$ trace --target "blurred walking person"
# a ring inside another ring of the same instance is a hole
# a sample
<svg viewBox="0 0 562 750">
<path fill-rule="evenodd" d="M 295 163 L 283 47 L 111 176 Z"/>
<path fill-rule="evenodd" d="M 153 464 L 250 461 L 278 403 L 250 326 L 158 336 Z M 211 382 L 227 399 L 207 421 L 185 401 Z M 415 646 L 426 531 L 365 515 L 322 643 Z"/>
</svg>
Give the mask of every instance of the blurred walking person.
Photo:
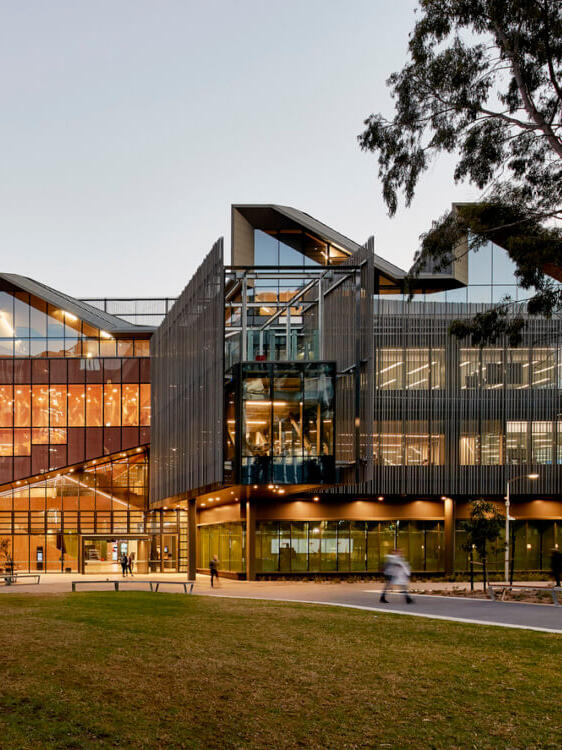
<svg viewBox="0 0 562 750">
<path fill-rule="evenodd" d="M 403 556 L 400 549 L 395 549 L 392 553 L 387 555 L 385 559 L 384 569 L 385 585 L 379 601 L 383 603 L 389 603 L 385 595 L 395 586 L 400 587 L 400 592 L 404 594 L 407 604 L 413 603 L 413 599 L 409 594 L 409 584 L 411 572 L 410 566 Z"/>
<path fill-rule="evenodd" d="M 211 580 L 211 587 L 214 587 L 214 579 L 216 578 L 218 584 L 219 577 L 218 572 L 218 563 L 219 561 L 217 555 L 214 555 L 212 559 L 210 560 L 209 565 Z"/>
<path fill-rule="evenodd" d="M 134 553 L 132 551 L 127 558 L 127 570 L 130 575 L 133 576 L 134 557 Z"/>
</svg>

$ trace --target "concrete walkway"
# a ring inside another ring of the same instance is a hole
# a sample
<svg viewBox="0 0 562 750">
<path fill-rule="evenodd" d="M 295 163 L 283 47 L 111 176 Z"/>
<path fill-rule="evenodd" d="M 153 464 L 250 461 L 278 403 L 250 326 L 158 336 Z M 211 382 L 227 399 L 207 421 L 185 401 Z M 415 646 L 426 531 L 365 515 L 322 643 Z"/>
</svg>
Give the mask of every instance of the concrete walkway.
<svg viewBox="0 0 562 750">
<path fill-rule="evenodd" d="M 208 576 L 197 576 L 194 593 L 201 595 L 321 604 L 369 610 L 378 613 L 391 613 L 419 617 L 486 625 L 535 630 L 544 632 L 562 634 L 562 608 L 551 605 L 507 602 L 434 595 L 414 594 L 415 603 L 408 605 L 400 594 L 389 595 L 389 604 L 379 603 L 381 585 L 374 582 L 341 583 L 281 582 L 250 582 L 221 579 L 219 587 L 211 590 Z M 17 584 L 9 586 L 0 585 L 0 594 L 53 594 L 71 592 L 71 580 L 89 577 L 69 574 L 44 574 L 39 585 Z M 185 574 L 144 574 L 137 577 L 143 580 L 154 579 L 185 580 Z M 441 587 L 445 588 L 460 587 L 464 584 L 429 582 L 424 584 L 415 584 L 416 589 L 426 588 L 434 591 Z M 122 577 L 114 575 L 108 577 L 107 582 L 86 587 L 82 590 L 112 590 L 111 581 Z M 137 588 L 132 582 L 126 590 L 133 590 Z M 170 587 L 169 591 L 177 592 L 177 587 Z M 138 588 L 146 591 L 146 587 L 139 584 Z M 165 585 L 161 590 L 166 591 Z"/>
</svg>

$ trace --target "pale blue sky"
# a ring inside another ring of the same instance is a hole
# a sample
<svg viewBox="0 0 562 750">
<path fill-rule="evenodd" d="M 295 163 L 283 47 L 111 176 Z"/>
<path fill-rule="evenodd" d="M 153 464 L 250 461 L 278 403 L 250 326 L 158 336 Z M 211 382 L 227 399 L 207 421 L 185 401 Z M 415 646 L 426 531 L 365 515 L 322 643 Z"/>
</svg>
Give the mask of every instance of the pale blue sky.
<svg viewBox="0 0 562 750">
<path fill-rule="evenodd" d="M 271 202 L 292 205 L 313 215 L 360 242 L 374 233 L 377 252 L 400 265 L 409 266 L 421 231 L 454 201 L 475 197 L 474 188 L 452 184 L 452 159 L 442 159 L 422 181 L 414 206 L 389 220 L 380 196 L 375 157 L 361 153 L 356 142 L 364 117 L 373 111 L 392 111 L 384 80 L 404 63 L 408 33 L 413 24 L 415 0 L 153 0 L 90 0 L 83 2 L 0 0 L 1 137 L 0 224 L 3 270 L 28 275 L 77 296 L 172 296 L 179 293 L 218 235 L 230 241 L 229 212 L 232 202 Z"/>
</svg>

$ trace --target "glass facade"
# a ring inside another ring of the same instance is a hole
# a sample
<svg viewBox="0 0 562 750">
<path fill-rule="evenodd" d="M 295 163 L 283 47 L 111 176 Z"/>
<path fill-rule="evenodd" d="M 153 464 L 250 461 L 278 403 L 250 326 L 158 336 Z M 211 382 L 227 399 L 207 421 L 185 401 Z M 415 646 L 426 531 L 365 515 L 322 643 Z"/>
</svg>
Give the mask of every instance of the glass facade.
<svg viewBox="0 0 562 750">
<path fill-rule="evenodd" d="M 0 567 L 7 569 L 13 564 L 15 570 L 55 572 L 118 572 L 116 551 L 126 544 L 129 553 L 134 551 L 139 571 L 178 569 L 177 540 L 180 525 L 186 523 L 186 511 L 154 511 L 147 514 L 148 488 L 148 459 L 145 449 L 137 449 L 131 454 L 93 462 L 88 466 L 0 493 L 0 540 L 7 542 L 8 556 L 0 557 Z"/>
<path fill-rule="evenodd" d="M 315 482 L 328 483 L 334 480 L 334 411 L 335 369 L 332 363 L 243 363 L 234 369 L 231 384 L 227 391 L 226 456 L 236 456 L 232 467 L 241 484 L 295 484 Z"/>
<path fill-rule="evenodd" d="M 504 426 L 501 420 L 481 420 L 480 424 L 475 420 L 462 420 L 461 427 L 459 465 L 521 465 L 538 464 L 549 465 L 562 463 L 562 423 L 558 421 L 537 421 L 507 420 Z"/>
<path fill-rule="evenodd" d="M 0 295 L 0 390 L 0 485 L 148 443 L 150 439 L 150 356 L 148 339 L 116 339 L 103 330 L 93 327 L 71 314 L 27 293 L 2 291 Z"/>
<path fill-rule="evenodd" d="M 381 420 L 375 424 L 373 445 L 375 463 L 383 466 L 404 465 L 416 466 L 441 465 L 445 463 L 445 436 L 442 431 L 443 427 L 438 421 L 434 421 L 430 433 L 428 420 L 409 420 L 405 422 Z"/>
<path fill-rule="evenodd" d="M 254 266 L 286 267 L 291 266 L 325 266 L 340 263 L 348 257 L 348 253 L 318 237 L 314 237 L 311 233 L 296 229 L 287 230 L 263 231 L 257 228 L 254 232 Z"/>
<path fill-rule="evenodd" d="M 503 389 L 558 389 L 562 387 L 562 355 L 558 346 L 543 346 L 511 348 L 489 348 L 485 349 L 460 347 L 457 366 L 458 384 L 461 390 L 484 389 L 488 390 Z M 438 390 L 447 388 L 446 367 L 446 348 L 385 347 L 377 348 L 376 371 L 376 386 L 378 390 L 387 391 L 420 390 Z M 454 373 L 449 373 L 449 388 L 455 383 Z M 450 346 L 454 349 L 454 341 L 450 340 Z"/>
<path fill-rule="evenodd" d="M 151 408 L 149 336 L 121 338 L 86 322 L 73 313 L 26 292 L 6 287 L 0 294 L 0 484 L 10 487 L 0 493 L 0 538 L 3 542 L 0 566 L 21 571 L 71 572 L 115 572 L 118 555 L 125 551 L 134 557 L 138 571 L 178 568 L 178 537 L 183 511 L 148 513 L 148 460 L 145 446 L 149 445 Z"/>
<path fill-rule="evenodd" d="M 562 384 L 562 358 L 557 346 L 542 346 L 535 347 L 478 349 L 465 347 L 460 349 L 459 364 L 459 378 L 461 390 L 481 388 L 486 389 L 513 389 L 517 390 L 532 389 L 560 388 Z"/>
<path fill-rule="evenodd" d="M 445 388 L 445 348 L 432 349 L 428 348 L 411 348 L 407 347 L 395 348 L 383 347 L 377 350 L 376 385 L 379 390 L 428 390 Z"/>
<path fill-rule="evenodd" d="M 235 522 L 222 524 L 203 525 L 198 527 L 197 562 L 197 568 L 208 569 L 210 560 L 216 555 L 219 561 L 218 566 L 220 570 L 232 572 L 245 572 L 245 526 L 241 523 Z"/>
<path fill-rule="evenodd" d="M 552 549 L 562 549 L 562 522 L 558 520 L 542 520 L 522 521 L 516 520 L 511 522 L 510 527 L 515 538 L 514 571 L 550 571 L 550 557 Z M 469 570 L 469 551 L 465 549 L 466 541 L 466 533 L 463 529 L 462 522 L 457 520 L 455 534 L 455 570 L 465 572 Z M 488 569 L 492 572 L 504 573 L 504 545 L 505 535 L 503 531 L 496 542 L 489 545 L 487 563 Z M 472 555 L 475 562 L 481 562 L 475 550 Z M 475 566 L 475 575 L 481 575 L 481 566 Z M 512 549 L 510 545 L 510 559 Z"/>
<path fill-rule="evenodd" d="M 256 571 L 262 573 L 382 572 L 385 556 L 397 546 L 402 549 L 413 570 L 419 572 L 436 572 L 444 570 L 444 552 L 443 523 L 439 521 L 359 521 L 338 520 L 334 521 L 282 521 L 256 522 Z"/>
</svg>

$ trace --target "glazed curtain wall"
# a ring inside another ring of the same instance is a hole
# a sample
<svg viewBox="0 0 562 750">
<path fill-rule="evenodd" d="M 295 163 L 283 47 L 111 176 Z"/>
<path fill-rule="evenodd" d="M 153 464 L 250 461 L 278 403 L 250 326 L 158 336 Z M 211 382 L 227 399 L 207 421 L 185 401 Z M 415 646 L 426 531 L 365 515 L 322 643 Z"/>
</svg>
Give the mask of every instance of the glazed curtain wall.
<svg viewBox="0 0 562 750">
<path fill-rule="evenodd" d="M 257 522 L 256 527 L 256 571 L 264 573 L 379 572 L 383 569 L 385 556 L 396 546 L 401 548 L 414 571 L 444 571 L 444 539 L 442 522 L 414 521 L 396 521 L 386 522 L 342 521 Z"/>
<path fill-rule="evenodd" d="M 562 549 L 562 522 L 553 520 L 521 521 L 511 521 L 511 529 L 515 537 L 514 570 L 520 571 L 541 570 L 550 571 L 550 554 L 553 549 Z M 465 549 L 466 541 L 466 533 L 463 529 L 462 522 L 458 521 L 456 525 L 455 538 L 455 570 L 464 572 L 469 570 L 469 552 Z M 505 534 L 501 533 L 496 543 L 488 545 L 488 567 L 490 571 L 504 572 L 504 544 Z M 481 575 L 481 566 L 476 566 L 476 575 Z M 474 551 L 474 560 L 480 562 L 479 556 Z"/>
<path fill-rule="evenodd" d="M 481 350 L 477 347 L 460 347 L 458 354 L 458 361 L 446 363 L 446 348 L 436 340 L 433 346 L 383 346 L 378 349 L 376 360 L 376 389 L 390 391 L 413 390 L 440 390 L 455 384 L 462 390 L 486 389 L 491 390 L 502 388 L 514 390 L 537 389 L 558 389 L 562 384 L 562 357 L 556 344 L 549 346 L 542 344 L 517 348 L 507 347 L 492 347 Z"/>
<path fill-rule="evenodd" d="M 110 358 L 72 359 L 0 359 L 0 485 L 5 483 L 140 445 L 150 442 L 150 361 L 148 357 Z"/>
<path fill-rule="evenodd" d="M 57 572 L 67 568 L 78 570 L 79 538 L 83 534 L 148 535 L 178 534 L 177 511 L 165 511 L 147 515 L 148 489 L 148 460 L 144 450 L 131 456 L 120 457 L 18 488 L 8 490 L 0 494 L 0 538 L 7 546 L 0 547 L 0 567 L 8 567 L 7 553 L 13 560 L 16 570 L 36 569 Z"/>
<path fill-rule="evenodd" d="M 335 477 L 334 452 L 334 409 L 335 369 L 333 363 L 241 363 L 234 368 L 234 377 L 227 390 L 226 446 L 227 470 L 234 467 L 236 480 L 243 484 L 267 484 L 331 483 Z"/>
<path fill-rule="evenodd" d="M 81 320 L 73 314 L 63 309 L 58 308 L 35 296 L 26 292 L 14 291 L 0 291 L 0 357 L 57 357 L 80 358 L 115 357 L 149 357 L 149 340 L 117 340 L 105 331 Z"/>
<path fill-rule="evenodd" d="M 208 569 L 210 561 L 215 554 L 218 558 L 220 570 L 235 572 L 245 572 L 245 527 L 243 523 L 236 523 L 215 524 L 198 527 L 197 562 L 197 568 Z"/>
</svg>

